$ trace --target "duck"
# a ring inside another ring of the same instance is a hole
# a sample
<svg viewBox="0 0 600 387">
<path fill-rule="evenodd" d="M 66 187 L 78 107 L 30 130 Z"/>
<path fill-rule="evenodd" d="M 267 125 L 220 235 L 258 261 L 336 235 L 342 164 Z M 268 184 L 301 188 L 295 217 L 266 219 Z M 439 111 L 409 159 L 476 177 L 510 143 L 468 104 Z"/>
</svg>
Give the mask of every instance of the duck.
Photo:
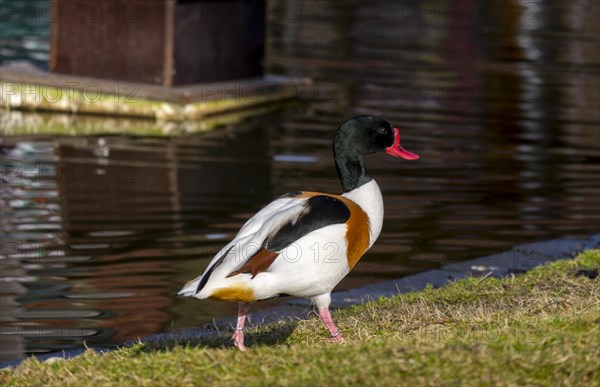
<svg viewBox="0 0 600 387">
<path fill-rule="evenodd" d="M 344 342 L 344 337 L 334 322 L 330 313 L 331 293 L 337 284 L 350 272 L 365 253 L 373 246 L 382 229 L 384 212 L 383 200 L 380 188 L 365 167 L 364 155 L 380 152 L 408 160 L 417 160 L 419 156 L 404 149 L 400 144 L 400 131 L 385 120 L 374 116 L 362 115 L 350 118 L 341 124 L 335 133 L 333 143 L 333 156 L 343 192 L 338 194 L 309 191 L 298 191 L 284 194 L 260 210 L 245 223 L 234 238 L 217 253 L 202 274 L 187 283 L 176 295 L 201 299 L 212 299 L 238 303 L 237 323 L 232 337 L 233 343 L 241 352 L 247 349 L 244 343 L 244 325 L 251 306 L 255 302 L 285 295 L 310 299 L 318 311 L 319 316 L 329 333 L 329 342 Z"/>
</svg>

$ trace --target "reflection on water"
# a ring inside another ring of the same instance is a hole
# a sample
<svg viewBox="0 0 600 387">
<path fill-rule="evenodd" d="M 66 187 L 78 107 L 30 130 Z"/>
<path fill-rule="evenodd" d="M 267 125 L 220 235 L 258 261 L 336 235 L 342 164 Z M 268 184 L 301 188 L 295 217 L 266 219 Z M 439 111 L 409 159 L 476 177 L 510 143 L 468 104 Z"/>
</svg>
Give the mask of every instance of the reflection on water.
<svg viewBox="0 0 600 387">
<path fill-rule="evenodd" d="M 489 8 L 474 2 L 347 2 L 301 2 L 300 13 L 290 13 L 295 2 L 274 2 L 270 8 L 269 65 L 273 71 L 316 78 L 317 96 L 300 109 L 251 120 L 208 133 L 170 138 L 113 136 L 75 137 L 6 137 L 2 139 L 2 255 L 1 260 L 2 356 L 4 360 L 35 352 L 69 348 L 85 342 L 105 345 L 152 333 L 198 325 L 232 313 L 236 306 L 218 302 L 175 299 L 172 295 L 191 277 L 201 272 L 215 252 L 234 235 L 243 222 L 270 200 L 288 191 L 304 189 L 340 192 L 331 156 L 331 137 L 338 124 L 349 115 L 367 113 L 383 116 L 402 128 L 404 146 L 422 156 L 418 162 L 409 163 L 379 155 L 368 156 L 367 165 L 382 189 L 387 210 L 382 235 L 375 246 L 338 288 L 343 289 L 437 267 L 448 261 L 466 259 L 509 248 L 512 244 L 561 236 L 583 236 L 600 229 L 599 72 L 597 2 L 492 2 Z"/>
<path fill-rule="evenodd" d="M 50 30 L 48 25 L 51 17 L 51 6 L 49 0 L 28 0 L 24 1 L 6 0 L 0 0 L 0 64 L 5 61 L 25 60 L 43 69 L 48 67 L 50 40 Z"/>
</svg>

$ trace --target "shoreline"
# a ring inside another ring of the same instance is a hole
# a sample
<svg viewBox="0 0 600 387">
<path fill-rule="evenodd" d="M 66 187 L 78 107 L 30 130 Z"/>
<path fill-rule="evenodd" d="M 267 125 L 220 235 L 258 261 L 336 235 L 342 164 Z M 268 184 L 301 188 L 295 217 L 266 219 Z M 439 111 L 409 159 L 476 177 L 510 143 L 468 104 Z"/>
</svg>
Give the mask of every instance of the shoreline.
<svg viewBox="0 0 600 387">
<path fill-rule="evenodd" d="M 566 238 L 516 245 L 511 250 L 500 253 L 465 261 L 447 264 L 438 269 L 430 270 L 394 280 L 386 281 L 354 289 L 332 293 L 332 309 L 339 309 L 361 304 L 381 298 L 422 290 L 430 285 L 437 289 L 469 276 L 484 278 L 490 277 L 499 278 L 522 274 L 540 265 L 566 258 L 572 258 L 579 252 L 600 247 L 600 234 L 595 234 L 585 239 L 572 239 Z M 149 343 L 166 340 L 181 340 L 195 339 L 214 334 L 216 330 L 228 329 L 235 324 L 235 317 L 229 317 L 198 328 L 191 328 L 176 332 L 161 333 L 141 338 L 135 341 L 130 341 L 114 347 L 82 347 L 78 349 L 34 355 L 40 361 L 54 361 L 58 359 L 71 359 L 80 355 L 90 348 L 100 353 L 106 352 L 140 343 Z M 249 327 L 255 327 L 269 324 L 278 321 L 306 319 L 311 312 L 310 301 L 306 299 L 291 299 L 283 305 L 257 311 L 249 315 Z M 19 365 L 26 358 L 0 362 L 0 369 Z"/>
</svg>

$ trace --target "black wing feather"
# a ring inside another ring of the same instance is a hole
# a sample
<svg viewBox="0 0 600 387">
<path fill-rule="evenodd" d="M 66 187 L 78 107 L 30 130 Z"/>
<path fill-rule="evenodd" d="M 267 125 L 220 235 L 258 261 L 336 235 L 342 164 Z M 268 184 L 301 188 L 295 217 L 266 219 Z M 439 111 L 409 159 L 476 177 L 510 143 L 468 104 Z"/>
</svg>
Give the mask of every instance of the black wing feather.
<svg viewBox="0 0 600 387">
<path fill-rule="evenodd" d="M 345 223 L 350 218 L 350 210 L 344 202 L 334 197 L 323 195 L 317 195 L 309 198 L 305 201 L 306 210 L 302 215 L 297 218 L 295 222 L 290 221 L 284 225 L 271 237 L 267 238 L 265 248 L 271 251 L 280 251 L 287 247 L 297 240 L 311 232 L 329 225 Z"/>
<path fill-rule="evenodd" d="M 229 253 L 234 246 L 231 246 L 230 248 L 225 251 L 222 255 L 207 271 L 203 276 L 200 281 L 196 289 L 195 295 L 196 294 L 198 293 L 203 289 L 215 268 L 221 264 L 225 258 Z"/>
</svg>

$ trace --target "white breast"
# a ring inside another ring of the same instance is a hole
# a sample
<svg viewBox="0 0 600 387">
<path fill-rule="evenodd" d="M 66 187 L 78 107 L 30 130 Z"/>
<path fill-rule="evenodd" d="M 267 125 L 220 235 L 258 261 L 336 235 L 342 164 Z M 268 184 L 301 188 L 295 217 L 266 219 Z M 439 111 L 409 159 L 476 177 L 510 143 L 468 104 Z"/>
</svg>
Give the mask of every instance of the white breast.
<svg viewBox="0 0 600 387">
<path fill-rule="evenodd" d="M 358 204 L 365 212 L 368 216 L 370 221 L 370 241 L 369 248 L 374 244 L 380 233 L 382 228 L 384 212 L 383 199 L 379 188 L 375 180 L 371 180 L 371 181 L 349 192 L 343 194 L 342 196 L 346 197 Z"/>
</svg>

